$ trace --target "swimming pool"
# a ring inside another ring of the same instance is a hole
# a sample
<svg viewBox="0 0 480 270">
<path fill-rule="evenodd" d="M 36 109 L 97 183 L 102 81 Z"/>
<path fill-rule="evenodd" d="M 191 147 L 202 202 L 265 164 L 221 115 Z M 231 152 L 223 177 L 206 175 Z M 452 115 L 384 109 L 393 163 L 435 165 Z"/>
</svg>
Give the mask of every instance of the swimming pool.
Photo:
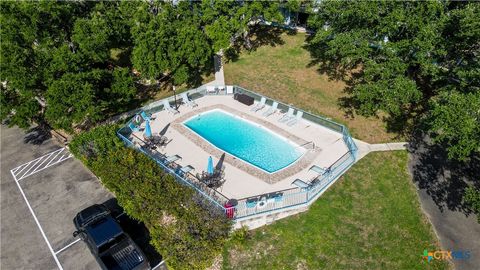
<svg viewBox="0 0 480 270">
<path fill-rule="evenodd" d="M 244 161 L 269 173 L 274 173 L 292 164 L 303 155 L 306 150 L 283 137 L 257 124 L 219 109 L 215 109 L 204 113 L 199 114 L 185 121 L 183 124 L 216 147 Z"/>
</svg>

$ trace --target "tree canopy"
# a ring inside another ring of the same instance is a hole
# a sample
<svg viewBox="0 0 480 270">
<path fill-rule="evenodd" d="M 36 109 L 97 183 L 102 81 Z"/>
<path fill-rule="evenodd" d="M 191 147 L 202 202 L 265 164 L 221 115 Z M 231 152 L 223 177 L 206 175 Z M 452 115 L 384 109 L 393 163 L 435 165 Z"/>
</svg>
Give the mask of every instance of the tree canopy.
<svg viewBox="0 0 480 270">
<path fill-rule="evenodd" d="M 134 67 L 142 78 L 155 80 L 165 78 L 175 84 L 197 85 L 203 72 L 212 66 L 212 55 L 238 41 L 248 41 L 249 30 L 263 18 L 272 20 L 279 17 L 278 2 L 207 1 L 201 2 L 179 1 L 141 1 L 57 2 L 51 1 L 29 2 L 1 2 L 0 29 L 1 46 L 0 79 L 3 83 L 0 98 L 1 106 L 0 115 L 2 120 L 8 119 L 11 125 L 28 127 L 32 121 L 72 132 L 79 128 L 85 128 L 115 113 L 128 110 L 128 106 L 136 97 L 135 79 L 131 74 Z M 112 51 L 120 51 L 130 59 L 120 66 L 112 56 Z"/>
<path fill-rule="evenodd" d="M 318 13 L 310 19 L 310 23 L 316 30 L 316 34 L 311 38 L 309 46 L 317 63 L 321 63 L 323 69 L 330 71 L 332 75 L 349 78 L 349 97 L 344 104 L 361 114 L 370 116 L 385 112 L 389 115 L 387 121 L 390 128 L 400 131 L 410 127 L 424 126 L 437 142 L 446 144 L 450 158 L 466 159 L 472 154 L 480 152 L 480 106 L 478 102 L 480 95 L 480 63 L 478 57 L 480 50 L 480 6 L 476 3 L 463 3 L 438 1 L 430 2 L 394 2 L 390 1 L 354 2 L 323 1 L 318 4 Z"/>
</svg>

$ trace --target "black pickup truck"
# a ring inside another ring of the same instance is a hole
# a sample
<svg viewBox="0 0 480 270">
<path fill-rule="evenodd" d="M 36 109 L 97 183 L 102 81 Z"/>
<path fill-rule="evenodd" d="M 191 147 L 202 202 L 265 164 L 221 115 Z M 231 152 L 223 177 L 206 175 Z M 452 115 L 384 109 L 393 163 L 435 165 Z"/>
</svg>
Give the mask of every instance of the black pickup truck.
<svg viewBox="0 0 480 270">
<path fill-rule="evenodd" d="M 150 269 L 148 261 L 142 251 L 122 229 L 115 219 L 111 215 L 110 211 L 103 205 L 93 205 L 78 213 L 73 220 L 75 226 L 77 230 L 73 234 L 74 237 L 78 236 L 85 241 L 91 252 L 103 269 L 128 270 L 137 270 Z"/>
</svg>

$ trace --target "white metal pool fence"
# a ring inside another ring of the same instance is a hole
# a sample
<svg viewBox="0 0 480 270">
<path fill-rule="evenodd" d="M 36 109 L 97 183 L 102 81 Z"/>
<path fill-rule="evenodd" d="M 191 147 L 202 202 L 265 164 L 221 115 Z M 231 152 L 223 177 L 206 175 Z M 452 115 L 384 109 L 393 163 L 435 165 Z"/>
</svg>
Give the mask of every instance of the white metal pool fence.
<svg viewBox="0 0 480 270">
<path fill-rule="evenodd" d="M 274 192 L 266 194 L 261 194 L 247 198 L 237 199 L 237 205 L 232 207 L 227 207 L 226 203 L 231 199 L 237 198 L 228 198 L 216 190 L 212 189 L 192 175 L 182 175 L 174 168 L 179 166 L 173 165 L 165 162 L 165 156 L 157 151 L 147 150 L 140 146 L 135 146 L 130 138 L 132 132 L 128 126 L 132 120 L 129 120 L 117 133 L 127 146 L 132 147 L 148 156 L 161 166 L 163 170 L 174 176 L 177 181 L 194 189 L 202 195 L 214 205 L 224 211 L 230 218 L 237 219 L 247 219 L 259 215 L 275 211 L 280 211 L 299 206 L 307 206 L 311 203 L 328 188 L 330 184 L 338 178 L 349 168 L 355 163 L 357 152 L 357 147 L 348 130 L 345 126 L 327 119 L 277 101 L 279 110 L 286 110 L 290 107 L 303 112 L 303 119 L 320 125 L 341 134 L 344 142 L 348 148 L 347 152 L 330 166 L 307 187 L 303 188 L 298 187 Z M 189 95 L 190 99 L 196 99 L 210 95 L 228 95 L 225 86 L 219 86 L 217 91 L 209 91 L 204 87 L 199 88 L 187 91 Z M 153 102 L 137 110 L 133 111 L 130 117 L 142 111 L 152 114 L 162 110 L 164 100 L 170 102 L 174 100 L 174 97 L 167 98 Z M 271 105 L 275 100 L 269 98 L 257 93 L 238 86 L 233 86 L 233 94 L 238 93 L 245 93 L 259 101 L 262 97 L 268 98 L 266 104 Z"/>
</svg>

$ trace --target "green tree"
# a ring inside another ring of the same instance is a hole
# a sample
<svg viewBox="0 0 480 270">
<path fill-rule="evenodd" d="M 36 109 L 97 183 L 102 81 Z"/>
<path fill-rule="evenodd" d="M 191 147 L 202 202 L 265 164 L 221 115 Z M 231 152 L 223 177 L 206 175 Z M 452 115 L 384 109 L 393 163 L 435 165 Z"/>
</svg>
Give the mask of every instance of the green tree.
<svg viewBox="0 0 480 270">
<path fill-rule="evenodd" d="M 387 122 L 392 130 L 409 132 L 411 127 L 421 124 L 426 127 L 437 142 L 446 143 L 451 158 L 466 159 L 472 154 L 480 152 L 478 140 L 480 121 L 478 114 L 479 106 L 477 100 L 480 82 L 480 68 L 478 58 L 480 35 L 479 5 L 474 3 L 436 2 L 395 2 L 387 1 L 365 2 L 349 2 L 323 1 L 318 4 L 319 11 L 308 23 L 318 31 L 308 42 L 314 59 L 333 75 L 349 78 L 349 96 L 344 105 L 351 106 L 359 113 L 370 117 L 384 111 L 388 114 Z M 456 117 L 466 121 L 466 127 L 459 128 L 461 124 L 452 119 Z M 466 105 L 468 99 L 471 106 L 460 108 Z"/>
<path fill-rule="evenodd" d="M 48 80 L 44 79 L 49 72 L 49 65 L 52 59 L 52 53 L 57 46 L 63 46 L 71 32 L 71 26 L 75 17 L 89 10 L 91 3 L 77 3 L 44 1 L 38 2 L 0 2 L 0 22 L 1 26 L 0 31 L 0 80 L 6 84 L 2 89 L 2 105 L 5 105 L 1 113 L 2 120 L 8 118 L 11 125 L 17 125 L 23 127 L 28 127 L 32 121 L 42 123 L 44 119 L 45 92 L 48 87 Z"/>
<path fill-rule="evenodd" d="M 1 38 L 0 78 L 3 83 L 1 95 L 1 120 L 8 119 L 11 125 L 17 125 L 25 128 L 30 126 L 32 121 L 71 131 L 80 124 L 92 123 L 124 109 L 136 95 L 134 80 L 128 70 L 116 68 L 111 65 L 110 52 L 112 48 L 131 45 L 129 5 L 118 2 L 64 2 L 42 1 L 40 2 L 1 2 L 0 21 L 2 25 L 0 30 Z"/>
<path fill-rule="evenodd" d="M 431 110 L 428 116 L 429 129 L 433 132 L 435 141 L 443 143 L 449 146 L 448 151 L 449 158 L 463 160 L 472 153 L 479 151 L 480 147 L 480 91 L 473 93 L 468 93 L 464 94 L 454 91 L 450 93 L 443 92 L 437 97 L 432 100 Z"/>
<path fill-rule="evenodd" d="M 136 93 L 136 89 L 134 80 L 130 72 L 129 68 L 114 68 L 112 75 L 112 81 L 110 87 L 106 91 L 106 95 L 105 99 L 108 103 L 109 111 L 114 112 L 122 112 L 135 97 Z"/>
<path fill-rule="evenodd" d="M 161 3 L 157 11 L 153 12 L 149 12 L 145 21 L 137 24 L 132 31 L 135 44 L 132 55 L 132 61 L 135 68 L 142 73 L 143 76 L 150 79 L 158 79 L 168 75 L 172 76 L 176 84 L 180 84 L 188 82 L 198 76 L 200 70 L 211 60 L 212 52 L 206 36 L 199 28 L 199 14 L 194 12 L 189 6 L 188 2 L 181 2 L 176 5 L 169 3 Z M 142 12 L 140 16 L 145 16 Z"/>
<path fill-rule="evenodd" d="M 94 15 L 92 18 L 80 18 L 75 21 L 72 39 L 77 43 L 79 48 L 85 56 L 87 56 L 94 63 L 104 63 L 109 59 L 110 55 L 110 39 L 113 34 L 113 31 L 105 20 L 99 16 Z"/>
<path fill-rule="evenodd" d="M 463 197 L 464 200 L 467 204 L 477 216 L 477 220 L 480 224 L 480 190 L 474 187 L 468 187 Z"/>
<path fill-rule="evenodd" d="M 275 1 L 247 1 L 243 2 L 237 1 L 215 1 L 203 0 L 198 7 L 201 13 L 201 19 L 208 37 L 211 40 L 214 52 L 218 52 L 222 49 L 226 49 L 234 43 L 240 43 L 250 48 L 251 31 L 263 21 L 278 22 L 283 20 L 279 8 L 279 2 Z"/>
<path fill-rule="evenodd" d="M 48 106 L 45 114 L 48 121 L 54 128 L 58 128 L 72 132 L 73 128 L 82 125 L 88 125 L 102 118 L 101 113 L 103 108 L 101 100 L 96 99 L 99 93 L 103 91 L 105 76 L 105 72 L 101 70 L 94 70 L 90 72 L 76 73 L 66 73 L 59 79 L 53 82 L 47 91 L 46 96 Z"/>
</svg>

